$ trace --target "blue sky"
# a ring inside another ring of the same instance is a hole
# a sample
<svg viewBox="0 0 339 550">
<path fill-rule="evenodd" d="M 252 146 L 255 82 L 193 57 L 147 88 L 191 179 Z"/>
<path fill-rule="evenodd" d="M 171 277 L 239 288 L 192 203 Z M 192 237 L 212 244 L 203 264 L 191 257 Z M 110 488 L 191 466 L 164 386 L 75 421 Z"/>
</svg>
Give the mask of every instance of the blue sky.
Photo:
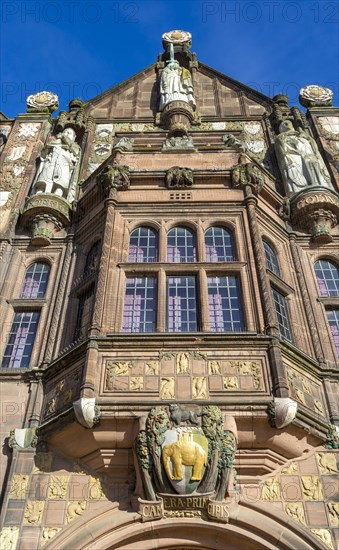
<svg viewBox="0 0 339 550">
<path fill-rule="evenodd" d="M 271 97 L 280 91 L 289 95 L 292 104 L 297 102 L 300 87 L 310 84 L 319 84 L 331 88 L 335 94 L 335 103 L 338 104 L 339 72 L 339 2 L 323 0 L 242 0 L 202 1 L 198 0 L 166 1 L 141 0 L 133 1 L 93 1 L 79 0 L 29 1 L 1 0 L 1 109 L 9 118 L 25 111 L 25 99 L 29 94 L 46 89 L 58 93 L 61 108 L 65 109 L 70 99 L 77 97 L 87 100 L 130 76 L 156 61 L 158 53 L 162 51 L 161 34 L 172 29 L 189 30 L 193 36 L 192 50 L 196 52 L 199 60 Z"/>
</svg>

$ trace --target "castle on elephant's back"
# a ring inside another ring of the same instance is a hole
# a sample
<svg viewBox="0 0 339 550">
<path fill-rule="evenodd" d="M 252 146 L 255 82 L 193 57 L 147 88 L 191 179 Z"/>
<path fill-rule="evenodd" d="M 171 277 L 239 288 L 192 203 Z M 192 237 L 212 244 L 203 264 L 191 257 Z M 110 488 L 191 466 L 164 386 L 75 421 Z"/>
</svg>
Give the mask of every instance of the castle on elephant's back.
<svg viewBox="0 0 339 550">
<path fill-rule="evenodd" d="M 1 116 L 0 127 L 2 295 L 1 384 L 3 419 L 1 470 L 3 482 L 0 546 L 4 550 L 34 549 L 59 550 L 158 550 L 201 548 L 205 550 L 293 550 L 336 549 L 338 542 L 339 513 L 338 492 L 339 219 L 339 109 L 332 105 L 332 91 L 314 84 L 301 88 L 299 100 L 304 109 L 291 105 L 284 94 L 270 98 L 201 63 L 191 49 L 191 33 L 175 29 L 162 35 L 163 50 L 155 64 L 87 102 L 73 98 L 67 111 L 58 111 L 58 96 L 46 90 L 27 97 L 27 112 L 12 119 Z"/>
</svg>

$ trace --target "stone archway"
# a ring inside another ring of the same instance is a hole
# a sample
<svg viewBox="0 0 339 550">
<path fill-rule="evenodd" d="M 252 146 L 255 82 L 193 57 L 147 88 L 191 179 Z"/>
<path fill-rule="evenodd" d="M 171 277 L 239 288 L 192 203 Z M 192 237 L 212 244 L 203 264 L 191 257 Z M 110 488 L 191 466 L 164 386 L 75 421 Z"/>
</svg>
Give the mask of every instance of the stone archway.
<svg viewBox="0 0 339 550">
<path fill-rule="evenodd" d="M 249 505 L 241 501 L 231 514 L 229 523 L 210 522 L 194 518 L 170 518 L 142 523 L 140 515 L 129 508 L 122 509 L 116 504 L 105 510 L 94 512 L 81 518 L 60 533 L 45 546 L 45 550 L 118 550 L 192 550 L 196 549 L 203 550 L 256 550 L 324 550 L 325 546 L 307 529 L 290 518 L 279 516 L 279 509 L 265 504 Z"/>
</svg>

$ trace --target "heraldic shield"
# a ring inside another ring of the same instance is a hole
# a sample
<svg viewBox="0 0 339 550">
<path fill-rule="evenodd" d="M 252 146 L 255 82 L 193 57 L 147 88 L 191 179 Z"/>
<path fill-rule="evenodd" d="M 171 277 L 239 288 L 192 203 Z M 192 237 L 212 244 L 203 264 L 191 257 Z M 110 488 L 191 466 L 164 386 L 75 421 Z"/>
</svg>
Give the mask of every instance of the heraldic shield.
<svg viewBox="0 0 339 550">
<path fill-rule="evenodd" d="M 140 477 L 142 481 L 144 502 L 149 501 L 155 502 L 167 495 L 180 495 L 205 496 L 216 501 L 223 501 L 226 497 L 233 468 L 233 464 L 237 441 L 235 422 L 233 431 L 224 429 L 224 417 L 220 408 L 212 405 L 204 406 L 199 410 L 192 411 L 177 404 L 172 404 L 168 407 L 162 406 L 155 407 L 149 412 L 146 422 L 145 429 L 140 431 L 136 440 L 136 453 Z"/>
</svg>

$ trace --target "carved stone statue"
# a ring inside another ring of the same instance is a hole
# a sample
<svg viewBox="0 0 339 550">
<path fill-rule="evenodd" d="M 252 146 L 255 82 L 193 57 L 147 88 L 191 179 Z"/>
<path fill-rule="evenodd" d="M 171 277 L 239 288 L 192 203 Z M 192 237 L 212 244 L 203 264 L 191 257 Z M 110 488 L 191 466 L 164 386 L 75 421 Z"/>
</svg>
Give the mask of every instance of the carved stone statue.
<svg viewBox="0 0 339 550">
<path fill-rule="evenodd" d="M 294 130 L 292 123 L 288 120 L 281 123 L 279 127 L 280 134 L 277 138 L 275 145 L 275 149 L 279 166 L 281 170 L 283 179 L 288 188 L 291 193 L 296 193 L 309 186 L 321 186 L 333 189 L 328 171 L 320 154 L 314 139 L 304 131 L 300 129 Z"/>
<path fill-rule="evenodd" d="M 181 67 L 178 61 L 174 59 L 173 44 L 170 44 L 170 60 L 166 62 L 166 66 L 162 72 L 160 82 L 160 104 L 159 109 L 161 112 L 167 104 L 173 101 L 183 101 L 190 104 L 194 109 L 196 105 L 192 81 L 190 73 L 188 69 Z"/>
<path fill-rule="evenodd" d="M 75 141 L 76 136 L 75 132 L 72 128 L 68 127 L 60 134 L 45 146 L 41 154 L 40 163 L 33 187 L 33 194 L 42 193 L 52 193 L 70 201 L 74 199 L 70 194 L 69 190 L 73 173 L 80 156 L 80 147 Z"/>
</svg>

